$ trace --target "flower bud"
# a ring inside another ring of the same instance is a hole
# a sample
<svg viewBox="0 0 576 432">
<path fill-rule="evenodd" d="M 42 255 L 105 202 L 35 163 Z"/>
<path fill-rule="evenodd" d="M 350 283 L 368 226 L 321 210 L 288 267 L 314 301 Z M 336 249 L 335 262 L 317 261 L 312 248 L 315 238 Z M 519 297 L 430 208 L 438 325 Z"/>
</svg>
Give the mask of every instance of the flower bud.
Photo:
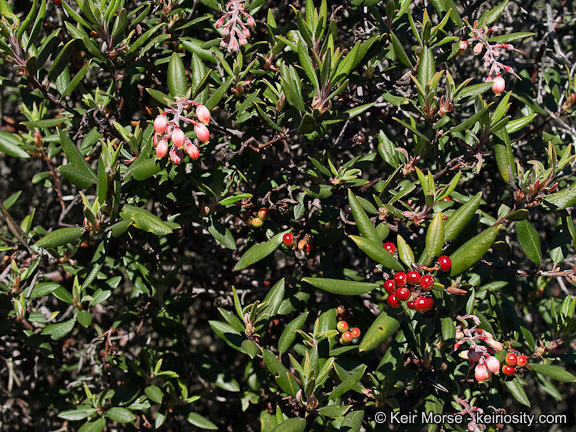
<svg viewBox="0 0 576 432">
<path fill-rule="evenodd" d="M 163 134 L 165 132 L 168 125 L 168 121 L 165 115 L 158 115 L 154 121 L 154 128 L 155 132 L 159 134 Z"/>
<path fill-rule="evenodd" d="M 174 147 L 172 147 L 169 154 L 170 161 L 175 164 L 178 165 L 182 162 L 183 158 L 183 153 L 181 150 L 177 149 Z"/>
<path fill-rule="evenodd" d="M 475 369 L 475 378 L 478 382 L 482 382 L 489 378 L 489 372 L 487 368 L 484 364 L 478 364 Z"/>
<path fill-rule="evenodd" d="M 216 22 L 215 25 L 216 29 L 217 28 L 221 27 L 224 23 L 224 17 L 219 18 Z"/>
<path fill-rule="evenodd" d="M 199 151 L 198 147 L 189 140 L 188 139 L 184 145 L 184 150 L 192 160 L 194 160 L 198 159 L 200 154 Z"/>
<path fill-rule="evenodd" d="M 208 129 L 204 124 L 198 123 L 193 127 L 197 136 L 200 141 L 205 143 L 209 141 L 210 137 L 210 134 Z"/>
<path fill-rule="evenodd" d="M 246 28 L 245 27 L 242 31 L 244 36 L 247 38 L 249 38 L 251 34 L 250 35 L 250 31 Z"/>
<path fill-rule="evenodd" d="M 203 105 L 198 105 L 198 106 L 196 110 L 196 116 L 198 120 L 206 125 L 208 124 L 211 118 L 210 110 L 205 106 Z"/>
<path fill-rule="evenodd" d="M 158 146 L 159 141 L 158 134 L 154 134 L 153 136 L 153 140 L 152 141 L 155 148 Z"/>
<path fill-rule="evenodd" d="M 505 80 L 499 75 L 497 75 L 494 79 L 494 83 L 492 87 L 492 89 L 495 95 L 499 95 L 503 93 L 505 89 Z"/>
<path fill-rule="evenodd" d="M 492 356 L 487 359 L 486 364 L 487 367 L 490 372 L 495 373 L 499 372 L 500 368 L 500 363 L 496 357 Z"/>
<path fill-rule="evenodd" d="M 479 55 L 482 52 L 483 46 L 481 43 L 477 43 L 479 44 L 475 45 L 473 51 L 475 55 Z"/>
<path fill-rule="evenodd" d="M 172 140 L 175 146 L 180 150 L 183 146 L 186 138 L 184 133 L 181 129 L 177 129 L 173 132 L 172 136 Z"/>
<path fill-rule="evenodd" d="M 255 25 L 255 21 L 253 17 L 249 16 L 248 15 L 247 21 L 247 25 L 251 27 L 254 27 Z"/>
<path fill-rule="evenodd" d="M 160 140 L 156 149 L 156 153 L 158 157 L 159 158 L 163 158 L 167 155 L 168 151 L 168 144 L 167 140 L 163 139 L 161 141 Z"/>
</svg>

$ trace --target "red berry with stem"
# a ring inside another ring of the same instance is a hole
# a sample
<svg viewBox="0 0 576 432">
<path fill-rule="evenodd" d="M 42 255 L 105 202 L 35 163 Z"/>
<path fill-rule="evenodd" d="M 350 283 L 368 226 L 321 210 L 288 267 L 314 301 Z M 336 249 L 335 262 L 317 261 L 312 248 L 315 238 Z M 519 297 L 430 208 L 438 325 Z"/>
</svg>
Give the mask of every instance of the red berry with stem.
<svg viewBox="0 0 576 432">
<path fill-rule="evenodd" d="M 361 336 L 361 330 L 358 328 L 356 327 L 352 329 L 352 335 L 355 340 Z"/>
<path fill-rule="evenodd" d="M 404 272 L 397 272 L 393 277 L 396 287 L 402 287 L 406 285 L 406 273 Z"/>
<path fill-rule="evenodd" d="M 515 368 L 511 366 L 507 365 L 503 365 L 505 366 L 502 366 L 502 373 L 507 376 L 513 376 L 515 372 Z"/>
<path fill-rule="evenodd" d="M 410 309 L 414 309 L 414 302 L 412 301 L 407 301 L 407 307 Z"/>
<path fill-rule="evenodd" d="M 506 356 L 505 361 L 506 365 L 513 367 L 517 365 L 518 358 L 516 354 L 512 353 L 508 353 Z"/>
<path fill-rule="evenodd" d="M 292 247 L 294 243 L 294 238 L 292 233 L 285 233 L 283 237 L 283 243 L 288 247 Z"/>
<path fill-rule="evenodd" d="M 394 308 L 399 308 L 400 306 L 400 304 L 396 298 L 395 293 L 393 293 L 388 296 L 387 301 L 388 305 Z"/>
<path fill-rule="evenodd" d="M 398 288 L 395 292 L 396 299 L 399 301 L 405 301 L 409 299 L 411 294 L 410 290 L 408 288 L 404 287 L 400 288 Z"/>
<path fill-rule="evenodd" d="M 426 311 L 426 307 L 427 303 L 425 297 L 420 296 L 415 299 L 413 303 L 414 309 L 418 312 L 422 313 Z"/>
<path fill-rule="evenodd" d="M 421 274 L 415 271 L 409 271 L 406 276 L 406 280 L 409 285 L 416 285 L 420 282 L 422 277 Z"/>
<path fill-rule="evenodd" d="M 438 258 L 438 263 L 442 272 L 446 272 L 450 270 L 452 265 L 452 261 L 451 260 L 448 256 L 444 255 Z"/>
<path fill-rule="evenodd" d="M 528 361 L 528 360 L 527 356 L 523 355 L 519 355 L 517 359 L 517 366 L 521 367 L 525 367 Z"/>
<path fill-rule="evenodd" d="M 435 281 L 433 276 L 429 275 L 426 275 L 422 277 L 420 281 L 420 285 L 421 289 L 425 291 L 429 291 L 433 288 L 434 284 Z"/>
<path fill-rule="evenodd" d="M 348 331 L 349 330 L 349 326 L 347 322 L 345 321 L 341 321 L 337 323 L 337 329 L 340 333 L 344 333 Z"/>
<path fill-rule="evenodd" d="M 383 248 L 391 254 L 394 254 L 396 250 L 396 246 L 394 244 L 390 242 L 387 242 L 383 244 Z"/>
<path fill-rule="evenodd" d="M 431 310 L 432 309 L 434 305 L 434 301 L 432 297 L 425 297 L 425 311 Z"/>
<path fill-rule="evenodd" d="M 396 288 L 396 286 L 393 279 L 390 279 L 385 281 L 384 286 L 385 291 L 390 294 L 395 292 Z"/>
<path fill-rule="evenodd" d="M 351 343 L 354 338 L 353 337 L 352 332 L 348 331 L 344 333 L 343 332 L 342 337 L 341 337 L 344 344 L 347 344 Z"/>
</svg>

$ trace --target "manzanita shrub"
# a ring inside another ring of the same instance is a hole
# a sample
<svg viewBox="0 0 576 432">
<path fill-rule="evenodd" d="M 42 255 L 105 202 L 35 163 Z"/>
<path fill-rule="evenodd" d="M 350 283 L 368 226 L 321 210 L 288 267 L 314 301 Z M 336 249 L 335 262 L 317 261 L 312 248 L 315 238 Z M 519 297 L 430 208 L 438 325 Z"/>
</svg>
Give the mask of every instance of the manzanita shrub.
<svg viewBox="0 0 576 432">
<path fill-rule="evenodd" d="M 569 2 L 475 2 L 392 0 L 295 1 L 141 0 L 0 0 L 1 23 L 0 240 L 0 429 L 7 431 L 243 430 L 279 432 L 393 430 L 413 431 L 574 430 L 576 234 L 572 213 L 576 200 L 573 148 L 576 144 L 574 14 Z"/>
</svg>

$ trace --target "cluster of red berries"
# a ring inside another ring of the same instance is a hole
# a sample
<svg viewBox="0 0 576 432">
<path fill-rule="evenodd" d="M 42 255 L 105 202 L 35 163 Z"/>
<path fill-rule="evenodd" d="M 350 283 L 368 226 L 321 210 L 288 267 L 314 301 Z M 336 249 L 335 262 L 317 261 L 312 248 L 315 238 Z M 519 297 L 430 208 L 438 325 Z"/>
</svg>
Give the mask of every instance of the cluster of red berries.
<svg viewBox="0 0 576 432">
<path fill-rule="evenodd" d="M 528 362 L 528 357 L 522 354 L 518 354 L 514 352 L 508 352 L 505 358 L 505 365 L 502 366 L 502 373 L 507 376 L 512 376 L 516 373 L 516 368 L 522 368 L 526 366 Z"/>
<path fill-rule="evenodd" d="M 310 240 L 307 234 L 304 238 L 297 243 L 297 250 L 303 250 L 306 254 L 310 252 L 312 248 L 312 246 L 309 240 Z M 295 243 L 294 235 L 291 233 L 286 233 L 283 237 L 283 242 L 287 247 L 292 249 Z"/>
<path fill-rule="evenodd" d="M 340 338 L 340 344 L 346 345 L 351 343 L 359 339 L 361 335 L 361 331 L 358 327 L 350 328 L 348 322 L 343 320 L 338 322 L 337 326 L 337 330 L 342 334 Z"/>
<path fill-rule="evenodd" d="M 258 211 L 257 216 L 251 218 L 250 220 L 250 224 L 255 228 L 259 228 L 263 226 L 265 220 L 266 221 L 269 217 L 269 209 L 265 207 L 263 207 Z"/>
<path fill-rule="evenodd" d="M 215 26 L 217 28 L 223 27 L 222 30 L 223 39 L 220 44 L 221 47 L 225 48 L 230 52 L 238 52 L 239 46 L 243 46 L 248 43 L 247 39 L 251 36 L 249 29 L 245 26 L 255 27 L 255 20 L 245 9 L 244 2 L 239 0 L 231 0 L 226 5 L 226 11 L 221 18 L 216 21 Z M 242 20 L 243 16 L 246 20 L 246 25 Z"/>
<path fill-rule="evenodd" d="M 194 101 L 186 99 L 181 99 L 174 103 L 172 107 L 156 117 L 153 124 L 155 132 L 153 139 L 153 143 L 155 147 L 158 158 L 164 158 L 169 152 L 169 157 L 171 162 L 177 165 L 181 163 L 184 157 L 184 151 L 193 160 L 197 160 L 200 154 L 197 145 L 188 138 L 180 127 L 180 122 L 189 123 L 193 124 L 198 141 L 205 143 L 209 141 L 210 135 L 208 128 L 205 126 L 210 122 L 211 114 L 207 107 Z M 197 121 L 183 114 L 185 110 L 190 108 L 196 106 L 195 116 Z M 171 120 L 167 119 L 170 114 L 173 116 Z"/>
</svg>

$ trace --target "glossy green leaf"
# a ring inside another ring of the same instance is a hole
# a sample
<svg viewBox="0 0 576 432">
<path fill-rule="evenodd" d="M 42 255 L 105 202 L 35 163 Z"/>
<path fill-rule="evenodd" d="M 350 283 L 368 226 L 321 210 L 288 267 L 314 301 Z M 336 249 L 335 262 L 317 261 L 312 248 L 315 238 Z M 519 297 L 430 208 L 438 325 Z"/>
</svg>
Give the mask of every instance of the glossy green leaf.
<svg viewBox="0 0 576 432">
<path fill-rule="evenodd" d="M 398 59 L 404 66 L 409 67 L 413 67 L 410 60 L 400 41 L 393 31 L 390 32 L 390 37 L 394 51 Z"/>
<path fill-rule="evenodd" d="M 572 185 L 565 189 L 559 192 L 550 195 L 545 198 L 544 202 L 546 206 L 553 210 L 562 210 L 576 205 L 576 183 L 573 183 Z"/>
<path fill-rule="evenodd" d="M 361 204 L 349 188 L 348 193 L 348 198 L 350 207 L 355 221 L 358 229 L 361 235 L 366 238 L 374 242 L 378 242 L 380 238 L 373 224 L 370 220 Z"/>
<path fill-rule="evenodd" d="M 301 329 L 305 322 L 308 316 L 308 311 L 300 315 L 287 324 L 280 337 L 278 341 L 278 350 L 280 355 L 284 354 L 290 347 L 294 341 L 297 335 L 296 331 Z"/>
<path fill-rule="evenodd" d="M 495 7 L 487 11 L 482 15 L 478 21 L 480 26 L 484 26 L 489 25 L 496 21 L 502 14 L 506 8 L 508 0 L 506 0 L 501 3 Z"/>
<path fill-rule="evenodd" d="M 254 245 L 244 253 L 233 269 L 233 271 L 238 271 L 244 269 L 261 260 L 276 250 L 278 246 L 282 243 L 282 237 L 291 230 L 287 230 L 276 235 L 266 242 Z"/>
<path fill-rule="evenodd" d="M 511 183 L 510 172 L 514 175 L 516 171 L 515 169 L 516 165 L 514 161 L 510 139 L 508 133 L 503 129 L 501 129 L 493 134 L 494 142 L 494 154 L 498 168 L 502 177 L 506 183 Z"/>
<path fill-rule="evenodd" d="M 188 85 L 185 67 L 182 60 L 178 54 L 175 52 L 171 55 L 168 67 L 168 72 L 167 83 L 170 95 L 173 97 L 184 97 L 188 90 Z"/>
<path fill-rule="evenodd" d="M 405 270 L 399 261 L 392 255 L 382 247 L 382 243 L 378 238 L 378 242 L 374 242 L 366 238 L 357 236 L 350 235 L 349 238 L 354 241 L 359 248 L 370 257 L 386 268 L 399 271 Z"/>
<path fill-rule="evenodd" d="M 368 351 L 373 349 L 383 343 L 399 329 L 402 318 L 403 320 L 403 315 L 398 315 L 392 311 L 390 315 L 385 312 L 381 312 L 367 331 L 359 346 L 359 352 Z"/>
<path fill-rule="evenodd" d="M 264 361 L 268 370 L 275 375 L 275 380 L 283 391 L 294 397 L 300 388 L 295 378 L 282 364 L 271 351 L 267 349 L 263 349 L 262 352 Z"/>
<path fill-rule="evenodd" d="M 26 159 L 30 158 L 30 154 L 21 148 L 22 142 L 18 136 L 8 132 L 0 131 L 0 151 L 3 152 L 12 157 L 18 158 L 22 158 Z"/>
<path fill-rule="evenodd" d="M 487 83 L 482 83 L 469 86 L 465 87 L 455 95 L 455 101 L 458 101 L 464 98 L 472 98 L 485 93 L 486 91 L 490 90 L 493 85 L 492 81 Z"/>
<path fill-rule="evenodd" d="M 432 260 L 440 255 L 444 244 L 445 230 L 443 217 L 441 213 L 437 213 L 428 228 L 425 241 L 425 248 L 418 262 L 423 265 L 428 265 Z"/>
<path fill-rule="evenodd" d="M 83 189 L 87 189 L 94 185 L 95 181 L 90 172 L 84 169 L 76 167 L 72 165 L 63 165 L 58 168 L 60 174 L 73 184 Z"/>
<path fill-rule="evenodd" d="M 125 408 L 119 407 L 113 407 L 106 411 L 106 416 L 115 422 L 123 424 L 132 422 L 136 418 L 132 412 Z"/>
<path fill-rule="evenodd" d="M 87 408 L 85 409 L 81 409 L 67 410 L 62 412 L 58 414 L 58 417 L 70 421 L 79 421 L 89 417 L 95 413 L 96 413 L 97 409 L 93 408 Z"/>
<path fill-rule="evenodd" d="M 243 341 L 247 339 L 234 327 L 230 324 L 214 320 L 209 321 L 210 326 L 216 335 L 226 342 L 229 346 L 240 352 L 244 352 L 241 346 Z"/>
<path fill-rule="evenodd" d="M 378 285 L 373 283 L 363 282 L 349 281 L 337 279 L 310 277 L 306 277 L 301 280 L 308 283 L 318 289 L 335 294 L 342 295 L 360 295 L 374 290 Z"/>
<path fill-rule="evenodd" d="M 535 113 L 534 113 L 516 120 L 511 121 L 506 124 L 506 133 L 507 131 L 509 135 L 520 130 L 531 123 L 534 118 L 539 114 Z"/>
<path fill-rule="evenodd" d="M 271 432 L 304 432 L 306 429 L 307 421 L 303 418 L 290 418 L 277 425 Z"/>
<path fill-rule="evenodd" d="M 459 208 L 458 208 L 444 224 L 444 239 L 446 242 L 455 240 L 462 230 L 472 218 L 478 209 L 482 199 L 482 192 L 478 192 L 478 193 Z"/>
<path fill-rule="evenodd" d="M 70 138 L 67 133 L 64 132 L 60 129 L 58 129 L 58 134 L 60 138 L 61 147 L 70 163 L 81 172 L 83 176 L 87 178 L 91 178 L 94 183 L 97 181 L 97 177 L 96 173 L 92 169 L 78 148 Z"/>
<path fill-rule="evenodd" d="M 529 407 L 531 406 L 530 401 L 527 396 L 517 376 L 512 380 L 508 381 L 504 381 L 504 384 L 508 389 L 516 400 L 522 404 Z"/>
<path fill-rule="evenodd" d="M 256 358 L 257 355 L 260 354 L 260 349 L 254 341 L 247 339 L 242 342 L 241 346 L 244 351 L 250 356 L 251 359 Z"/>
<path fill-rule="evenodd" d="M 543 364 L 534 364 L 530 363 L 531 370 L 537 373 L 551 378 L 558 381 L 570 383 L 571 382 L 576 382 L 576 376 L 566 370 L 562 367 L 557 365 Z"/>
<path fill-rule="evenodd" d="M 456 334 L 456 327 L 452 318 L 450 317 L 444 317 L 441 322 L 441 330 L 444 341 L 447 341 L 455 338 Z"/>
<path fill-rule="evenodd" d="M 452 261 L 451 276 L 455 276 L 463 272 L 468 269 L 485 254 L 492 245 L 499 231 L 500 225 L 497 225 L 489 228 L 471 239 L 463 245 L 450 256 Z"/>
<path fill-rule="evenodd" d="M 162 170 L 162 165 L 160 161 L 155 158 L 141 157 L 139 156 L 131 165 L 127 173 L 132 173 L 135 180 L 139 181 L 143 181 L 153 176 Z M 145 153 L 141 153 L 142 156 Z"/>
<path fill-rule="evenodd" d="M 203 416 L 198 413 L 194 412 L 190 412 L 187 417 L 187 421 L 191 424 L 201 429 L 210 430 L 218 430 L 218 427 L 212 422 Z"/>
<path fill-rule="evenodd" d="M 528 32 L 517 32 L 511 33 L 495 36 L 488 39 L 488 42 L 492 44 L 498 44 L 509 43 L 529 37 L 534 36 L 534 33 Z"/>
<path fill-rule="evenodd" d="M 415 261 L 414 253 L 402 236 L 398 234 L 397 237 L 397 243 L 398 255 L 401 260 L 408 268 L 412 268 L 411 266 Z"/>
<path fill-rule="evenodd" d="M 359 368 L 352 374 L 342 382 L 335 387 L 330 393 L 329 398 L 334 399 L 340 397 L 348 391 L 352 389 L 356 384 L 363 377 L 366 370 L 367 366 L 364 365 L 364 367 Z"/>
<path fill-rule="evenodd" d="M 64 70 L 70 63 L 71 58 L 74 47 L 75 41 L 71 40 L 65 44 L 58 54 L 48 74 L 48 79 L 53 82 Z"/>
<path fill-rule="evenodd" d="M 539 235 L 537 231 L 528 220 L 524 220 L 520 221 L 516 221 L 515 226 L 519 241 L 522 248 L 526 254 L 527 257 L 536 264 L 540 265 L 542 257 L 541 245 Z"/>
<path fill-rule="evenodd" d="M 426 45 L 422 50 L 418 67 L 418 81 L 423 88 L 431 82 L 436 72 L 435 60 L 431 48 Z"/>
<path fill-rule="evenodd" d="M 53 340 L 58 340 L 69 334 L 73 329 L 75 325 L 76 321 L 75 319 L 71 319 L 60 323 L 50 324 L 43 329 L 41 333 L 43 335 L 50 335 Z"/>
<path fill-rule="evenodd" d="M 106 425 L 106 420 L 103 418 L 97 419 L 99 420 L 84 423 L 78 430 L 78 432 L 102 432 L 104 429 Z"/>
<path fill-rule="evenodd" d="M 309 134 L 315 131 L 317 126 L 317 124 L 315 118 L 311 115 L 307 113 L 303 116 L 303 117 L 298 128 L 297 134 L 304 135 Z"/>
<path fill-rule="evenodd" d="M 298 41 L 298 52 L 300 63 L 306 75 L 310 80 L 311 84 L 319 91 L 320 87 L 319 81 L 311 59 L 308 53 L 308 49 L 300 38 Z"/>
<path fill-rule="evenodd" d="M 146 395 L 152 402 L 157 403 L 162 403 L 163 397 L 164 396 L 163 392 L 161 388 L 155 385 L 149 385 L 143 390 Z"/>
<path fill-rule="evenodd" d="M 90 312 L 91 311 L 85 310 L 80 310 L 77 315 L 77 319 L 78 323 L 87 328 L 92 324 L 92 316 Z"/>
<path fill-rule="evenodd" d="M 488 108 L 488 106 L 480 110 L 464 121 L 456 126 L 450 129 L 449 133 L 462 132 L 473 127 L 477 122 L 481 120 Z"/>
<path fill-rule="evenodd" d="M 347 405 L 343 406 L 337 405 L 328 405 L 318 409 L 318 413 L 323 416 L 333 418 L 337 418 L 346 415 L 352 406 L 353 405 Z"/>
<path fill-rule="evenodd" d="M 237 249 L 235 241 L 233 236 L 229 229 L 223 225 L 218 221 L 211 218 L 210 221 L 210 225 L 208 226 L 208 230 L 213 237 L 221 244 L 227 248 L 233 250 Z"/>
<path fill-rule="evenodd" d="M 53 231 L 45 236 L 41 239 L 36 242 L 36 246 L 44 248 L 52 248 L 64 245 L 70 243 L 74 243 L 82 237 L 85 231 L 84 227 L 70 227 L 68 228 L 63 228 Z"/>
<path fill-rule="evenodd" d="M 154 215 L 147 210 L 134 206 L 126 204 L 121 211 L 120 215 L 123 219 L 132 221 L 135 227 L 154 234 L 160 236 L 171 234 L 173 232 L 172 228 L 163 221 L 159 217 Z"/>
</svg>

